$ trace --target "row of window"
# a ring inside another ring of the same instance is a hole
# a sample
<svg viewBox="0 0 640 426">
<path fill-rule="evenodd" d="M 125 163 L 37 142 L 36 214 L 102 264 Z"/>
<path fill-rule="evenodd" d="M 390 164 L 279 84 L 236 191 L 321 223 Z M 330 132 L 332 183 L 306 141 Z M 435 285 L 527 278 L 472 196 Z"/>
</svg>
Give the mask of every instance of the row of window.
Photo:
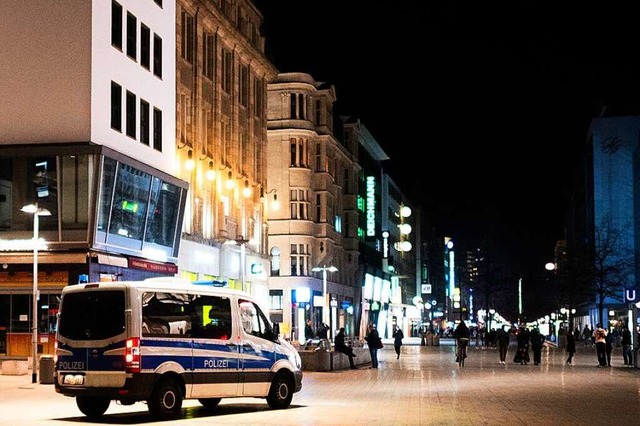
<svg viewBox="0 0 640 426">
<path fill-rule="evenodd" d="M 142 144 L 149 146 L 151 138 L 151 129 L 153 129 L 152 136 L 153 148 L 161 152 L 162 150 L 162 111 L 153 106 L 153 115 L 151 118 L 151 105 L 145 100 L 140 97 L 139 104 L 139 121 L 138 118 L 138 103 L 137 96 L 126 89 L 125 101 L 125 132 L 127 136 L 137 140 L 139 131 L 139 139 Z M 118 83 L 111 81 L 111 128 L 122 133 L 123 99 L 123 88 Z"/>
<path fill-rule="evenodd" d="M 152 44 L 151 30 L 144 23 L 140 22 L 140 65 L 147 70 L 151 71 L 151 54 L 153 50 L 153 74 L 162 79 L 162 41 L 161 37 L 154 33 L 153 36 L 153 49 Z M 123 33 L 124 11 L 122 6 L 117 1 L 112 1 L 111 45 L 121 51 L 123 50 Z M 137 62 L 138 60 L 138 21 L 136 16 L 127 11 L 126 16 L 126 53 L 128 57 Z M 157 3 L 161 6 L 162 0 L 156 0 Z"/>
<path fill-rule="evenodd" d="M 196 31 L 194 16 L 183 10 L 181 14 L 180 57 L 190 64 L 194 63 L 196 52 Z M 215 77 L 215 66 L 216 50 L 215 37 L 207 31 L 203 31 L 202 38 L 202 59 L 203 75 L 212 82 Z M 233 94 L 234 58 L 233 52 L 221 46 L 221 76 L 220 87 L 228 96 Z M 238 74 L 238 103 L 245 108 L 249 106 L 250 82 L 250 70 L 248 65 L 239 63 Z M 256 117 L 261 117 L 263 110 L 263 83 L 259 78 L 254 77 L 254 93 L 255 104 L 254 113 Z"/>
</svg>

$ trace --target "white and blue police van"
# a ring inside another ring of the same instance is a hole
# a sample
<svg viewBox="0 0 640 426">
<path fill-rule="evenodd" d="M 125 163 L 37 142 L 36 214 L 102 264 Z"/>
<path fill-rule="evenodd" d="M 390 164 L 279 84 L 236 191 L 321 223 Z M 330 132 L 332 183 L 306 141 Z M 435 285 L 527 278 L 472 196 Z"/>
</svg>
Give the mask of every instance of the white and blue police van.
<svg viewBox="0 0 640 426">
<path fill-rule="evenodd" d="M 57 393 L 75 398 L 79 410 L 89 418 L 96 419 L 104 415 L 112 400 L 127 406 L 141 401 L 146 403 L 153 418 L 172 419 L 179 417 L 184 399 L 196 399 L 206 408 L 212 409 L 218 405 L 222 398 L 249 397 L 265 398 L 271 409 L 284 409 L 290 405 L 294 393 L 302 389 L 301 359 L 296 349 L 278 335 L 278 327 L 271 324 L 256 302 L 244 292 L 195 284 L 177 279 L 160 278 L 134 282 L 90 283 L 66 286 L 62 292 L 56 334 L 54 384 Z"/>
</svg>

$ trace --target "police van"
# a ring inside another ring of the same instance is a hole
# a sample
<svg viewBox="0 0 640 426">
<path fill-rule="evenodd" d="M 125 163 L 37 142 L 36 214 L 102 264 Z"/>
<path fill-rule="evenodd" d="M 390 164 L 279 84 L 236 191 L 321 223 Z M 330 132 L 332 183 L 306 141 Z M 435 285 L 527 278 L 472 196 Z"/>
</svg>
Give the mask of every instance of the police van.
<svg viewBox="0 0 640 426">
<path fill-rule="evenodd" d="M 90 283 L 67 286 L 62 290 L 55 346 L 54 384 L 57 393 L 76 398 L 78 409 L 89 418 L 96 419 L 104 414 L 112 401 L 127 405 L 140 401 L 146 402 L 150 413 L 154 418 L 173 419 L 180 415 L 183 399 L 196 399 L 206 408 L 215 408 L 222 398 L 241 397 L 265 398 L 271 409 L 285 409 L 291 404 L 293 394 L 302 388 L 301 359 L 296 349 L 278 335 L 277 325 L 272 325 L 256 302 L 244 292 L 195 284 L 177 279 L 156 278 L 135 282 Z"/>
</svg>

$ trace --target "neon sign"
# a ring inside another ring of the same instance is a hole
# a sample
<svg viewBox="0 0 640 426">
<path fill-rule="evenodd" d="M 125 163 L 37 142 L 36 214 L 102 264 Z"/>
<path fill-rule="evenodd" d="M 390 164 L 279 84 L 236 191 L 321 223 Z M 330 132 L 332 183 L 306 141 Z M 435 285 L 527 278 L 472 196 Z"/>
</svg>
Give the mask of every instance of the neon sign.
<svg viewBox="0 0 640 426">
<path fill-rule="evenodd" d="M 366 179 L 366 236 L 375 236 L 375 176 L 368 176 Z"/>
</svg>

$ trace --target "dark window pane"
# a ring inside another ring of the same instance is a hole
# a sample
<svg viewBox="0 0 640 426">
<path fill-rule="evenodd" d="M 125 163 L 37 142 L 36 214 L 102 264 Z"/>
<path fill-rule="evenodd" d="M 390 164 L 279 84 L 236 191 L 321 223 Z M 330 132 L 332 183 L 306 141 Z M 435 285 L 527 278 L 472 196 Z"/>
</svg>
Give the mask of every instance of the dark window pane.
<svg viewBox="0 0 640 426">
<path fill-rule="evenodd" d="M 150 141 L 150 126 L 149 128 L 150 120 L 150 112 L 149 103 L 141 99 L 140 102 L 140 142 L 148 146 Z"/>
<path fill-rule="evenodd" d="M 162 111 L 154 107 L 153 120 L 153 148 L 159 151 L 162 151 Z"/>
<path fill-rule="evenodd" d="M 154 65 L 153 72 L 157 77 L 162 78 L 162 39 L 158 35 L 154 34 Z"/>
<path fill-rule="evenodd" d="M 112 4 L 112 11 L 111 34 L 111 42 L 113 46 L 121 50 L 122 48 L 122 14 L 123 10 L 121 5 L 114 1 Z"/>
<path fill-rule="evenodd" d="M 128 91 L 127 90 L 126 97 L 126 135 L 136 139 L 136 95 Z"/>
<path fill-rule="evenodd" d="M 140 61 L 142 66 L 147 69 L 150 69 L 150 50 L 151 48 L 150 29 L 144 25 L 141 25 L 141 56 Z"/>
<path fill-rule="evenodd" d="M 115 82 L 111 82 L 111 127 L 115 130 L 122 131 L 122 87 Z"/>
<path fill-rule="evenodd" d="M 131 58 L 135 60 L 137 59 L 137 44 L 136 46 L 137 38 L 137 18 L 133 15 L 131 13 L 127 13 L 127 55 Z"/>
<path fill-rule="evenodd" d="M 178 217 L 181 198 L 181 189 L 174 185 L 164 182 L 158 178 L 154 178 L 152 184 L 151 194 L 146 235 L 144 241 L 168 247 L 173 247 L 176 234 L 176 222 L 175 218 Z"/>
<path fill-rule="evenodd" d="M 117 336 L 125 331 L 125 291 L 96 291 L 66 294 L 61 302 L 60 310 L 59 327 L 58 331 L 60 335 L 73 340 L 100 340 Z"/>
</svg>

